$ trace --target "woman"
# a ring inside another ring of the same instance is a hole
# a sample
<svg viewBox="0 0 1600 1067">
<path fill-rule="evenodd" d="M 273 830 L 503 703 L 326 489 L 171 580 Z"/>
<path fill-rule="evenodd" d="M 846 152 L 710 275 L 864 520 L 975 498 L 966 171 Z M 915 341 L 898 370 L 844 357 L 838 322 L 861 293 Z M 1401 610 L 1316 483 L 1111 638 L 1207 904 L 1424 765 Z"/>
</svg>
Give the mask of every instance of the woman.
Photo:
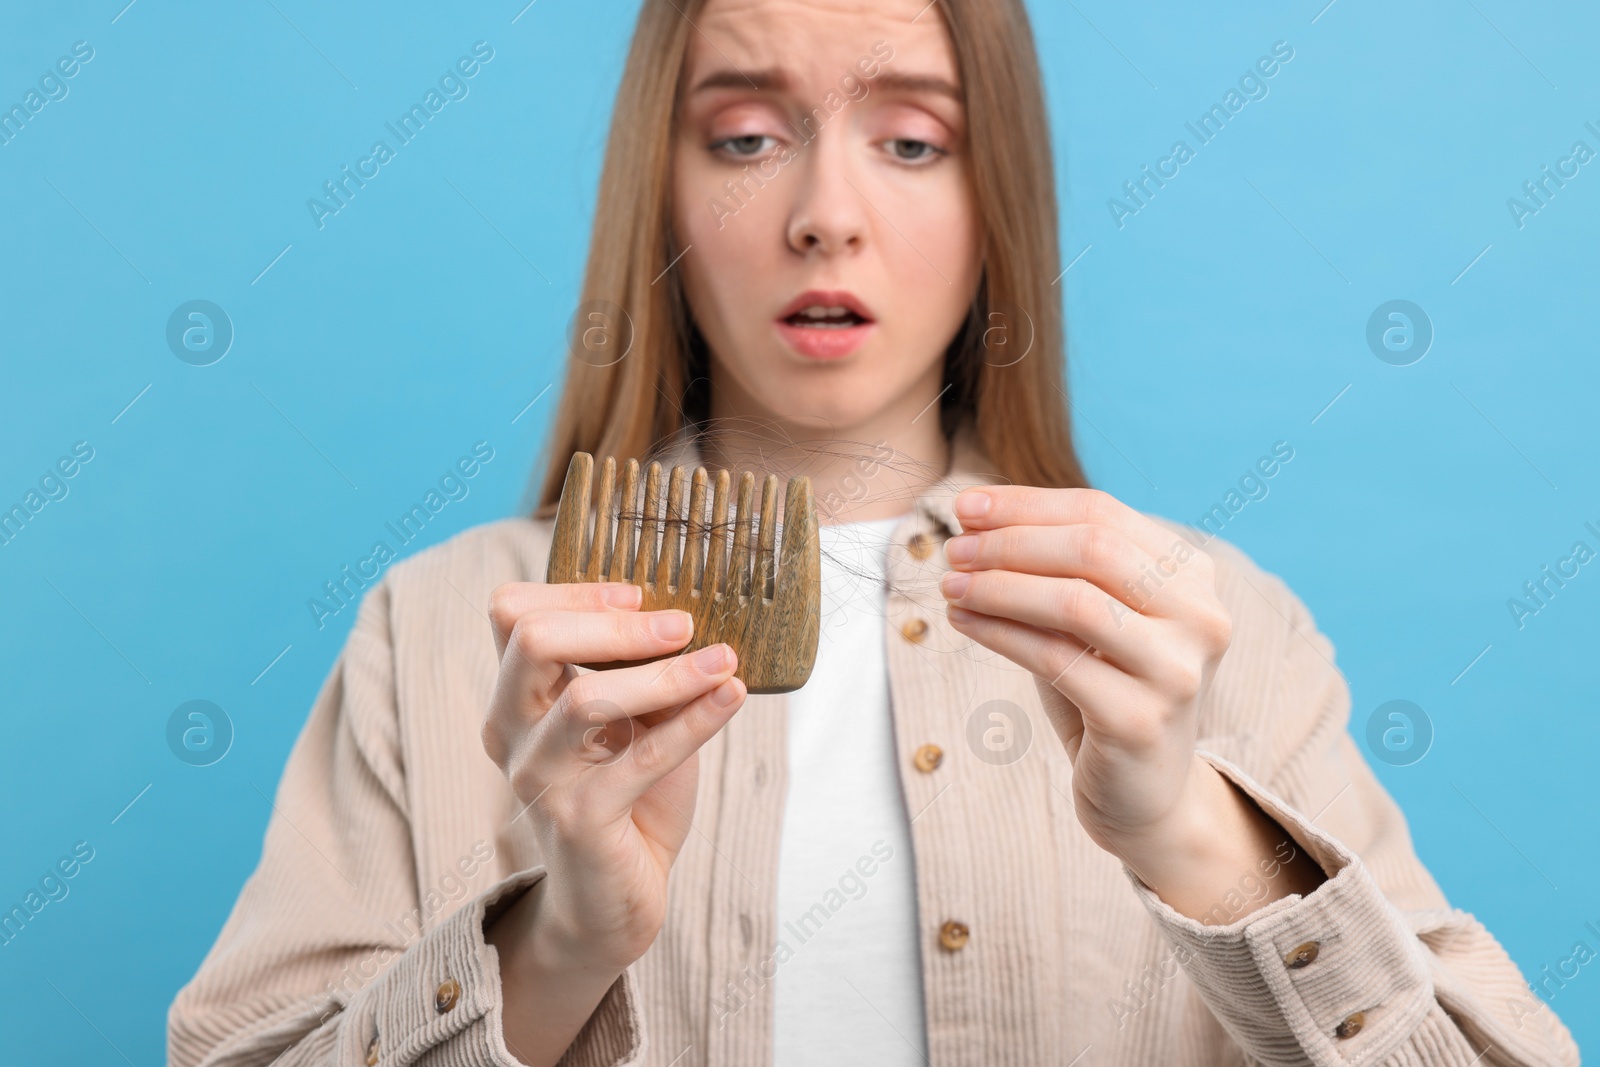
<svg viewBox="0 0 1600 1067">
<path fill-rule="evenodd" d="M 613 121 L 573 358 L 536 516 L 479 527 L 392 569 L 370 596 L 286 768 L 264 854 L 216 945 L 170 1013 L 173 1064 L 915 1064 L 1577 1064 L 1577 1048 L 1487 931 L 1447 903 L 1412 851 L 1404 821 L 1347 736 L 1348 692 L 1304 606 L 1234 549 L 1087 490 L 1067 433 L 1052 166 L 1032 37 L 1019 1 L 644 0 Z M 691 639 L 687 614 L 642 611 L 626 584 L 543 585 L 552 507 L 573 450 L 811 476 L 823 505 L 830 612 L 814 677 L 796 694 L 749 696 L 726 645 L 623 670 L 581 672 L 572 664 L 669 655 Z"/>
</svg>

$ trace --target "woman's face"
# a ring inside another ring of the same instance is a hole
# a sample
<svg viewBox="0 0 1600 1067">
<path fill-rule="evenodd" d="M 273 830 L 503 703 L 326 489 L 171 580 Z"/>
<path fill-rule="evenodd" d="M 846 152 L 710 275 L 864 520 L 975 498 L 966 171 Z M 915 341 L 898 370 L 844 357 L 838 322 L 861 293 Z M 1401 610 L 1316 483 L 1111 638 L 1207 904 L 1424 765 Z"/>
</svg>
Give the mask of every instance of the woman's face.
<svg viewBox="0 0 1600 1067">
<path fill-rule="evenodd" d="M 980 274 L 980 231 L 965 162 L 965 121 L 956 59 L 938 10 L 926 0 L 710 0 L 691 33 L 674 153 L 673 204 L 680 270 L 692 313 L 712 352 L 713 415 L 769 417 L 854 439 L 888 437 L 927 407 L 941 388 L 943 354 L 967 314 Z"/>
</svg>

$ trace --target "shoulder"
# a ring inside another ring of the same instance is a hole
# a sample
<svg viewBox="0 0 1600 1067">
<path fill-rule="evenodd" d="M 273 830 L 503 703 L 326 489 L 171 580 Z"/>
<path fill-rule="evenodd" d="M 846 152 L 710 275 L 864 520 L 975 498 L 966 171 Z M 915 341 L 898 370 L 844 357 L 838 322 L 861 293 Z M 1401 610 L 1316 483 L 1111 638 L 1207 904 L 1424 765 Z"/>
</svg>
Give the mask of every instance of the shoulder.
<svg viewBox="0 0 1600 1067">
<path fill-rule="evenodd" d="M 1256 635 L 1264 631 L 1280 631 L 1285 634 L 1300 631 L 1313 631 L 1315 627 L 1310 611 L 1281 576 L 1264 569 L 1239 547 L 1203 530 L 1154 515 L 1147 515 L 1150 519 L 1174 534 L 1173 556 L 1186 552 L 1202 554 L 1210 560 L 1218 595 L 1233 617 L 1236 635 L 1241 627 Z"/>
<path fill-rule="evenodd" d="M 344 681 L 358 717 L 393 735 L 388 743 L 406 750 L 438 746 L 437 723 L 479 723 L 497 676 L 498 658 L 487 613 L 492 591 L 505 582 L 543 581 L 550 523 L 519 516 L 467 528 L 441 542 L 392 563 L 376 584 L 367 589 L 343 656 Z M 472 757 L 474 732 L 469 729 L 451 742 L 461 760 Z"/>
<path fill-rule="evenodd" d="M 470 580 L 482 576 L 498 577 L 500 581 L 543 581 L 552 525 L 547 521 L 518 516 L 489 522 L 460 531 L 447 539 L 394 564 L 389 573 L 389 581 L 392 589 L 414 589 L 450 579 Z"/>
<path fill-rule="evenodd" d="M 493 841 L 493 825 L 482 823 L 485 814 L 497 811 L 507 795 L 504 777 L 484 753 L 480 730 L 498 678 L 499 660 L 488 617 L 489 597 L 496 586 L 516 581 L 543 581 L 550 524 L 519 516 L 473 526 L 390 564 L 378 583 L 368 589 L 343 659 L 344 713 L 367 761 L 379 767 L 396 805 L 412 819 L 413 844 L 436 857 L 458 855 L 457 845 L 440 843 L 443 839 L 469 842 L 487 832 Z M 461 803 L 435 804 L 439 797 L 457 798 Z M 419 866 L 429 858 L 419 852 Z"/>
<path fill-rule="evenodd" d="M 1209 559 L 1217 594 L 1230 616 L 1232 627 L 1231 642 L 1216 670 L 1202 714 L 1210 729 L 1237 729 L 1241 719 L 1277 720 L 1277 729 L 1290 729 L 1285 719 L 1314 716 L 1329 697 L 1337 701 L 1345 683 L 1336 665 L 1334 645 L 1318 628 L 1310 610 L 1281 577 L 1263 568 L 1237 546 L 1202 530 L 1155 516 L 1149 516 L 1192 550 Z"/>
<path fill-rule="evenodd" d="M 1311 612 L 1281 577 L 1264 569 L 1240 548 L 1203 530 L 1150 515 L 1191 550 L 1209 559 L 1217 595 L 1231 616 L 1231 641 L 1201 699 L 1198 725 L 1200 746 L 1226 757 L 1262 782 L 1271 782 L 1283 765 L 1320 733 L 1336 734 L 1344 729 L 1349 715 L 1349 690 L 1336 664 L 1333 645 L 1317 628 Z"/>
<path fill-rule="evenodd" d="M 432 642 L 447 642 L 451 634 L 469 634 L 474 641 L 480 639 L 492 590 L 508 582 L 544 580 L 552 523 L 521 516 L 493 521 L 465 529 L 440 542 L 393 564 L 383 579 L 380 598 L 367 597 L 384 615 L 397 643 L 408 633 L 425 635 Z"/>
</svg>

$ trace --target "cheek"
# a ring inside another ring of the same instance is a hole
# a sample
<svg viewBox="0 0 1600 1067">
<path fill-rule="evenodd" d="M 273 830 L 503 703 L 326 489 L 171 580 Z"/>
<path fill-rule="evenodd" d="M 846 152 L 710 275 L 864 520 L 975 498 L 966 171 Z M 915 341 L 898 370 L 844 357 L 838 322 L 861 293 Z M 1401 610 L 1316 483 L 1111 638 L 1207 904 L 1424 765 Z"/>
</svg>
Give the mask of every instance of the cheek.
<svg viewBox="0 0 1600 1067">
<path fill-rule="evenodd" d="M 891 231 L 884 234 L 880 244 L 889 266 L 889 277 L 896 280 L 902 323 L 916 333 L 916 345 L 942 355 L 944 346 L 954 336 L 966 316 L 980 277 L 982 232 L 977 219 L 976 207 L 965 179 L 954 175 L 922 190 L 915 209 L 903 213 L 897 223 L 904 236 Z"/>
<path fill-rule="evenodd" d="M 751 350 L 751 336 L 754 325 L 751 309 L 762 307 L 768 302 L 759 282 L 766 274 L 748 238 L 739 233 L 729 233 L 736 228 L 731 225 L 718 233 L 714 224 L 688 236 L 694 246 L 674 269 L 681 272 L 680 280 L 696 324 L 713 349 L 720 353 L 745 353 Z"/>
<path fill-rule="evenodd" d="M 748 174 L 705 158 L 702 153 L 681 151 L 674 168 L 674 214 L 681 247 L 695 243 L 697 255 L 702 248 L 723 255 L 772 255 L 773 248 L 781 248 L 784 231 L 787 169 L 771 161 L 751 163 Z"/>
<path fill-rule="evenodd" d="M 710 216 L 706 203 L 708 183 L 702 169 L 693 162 L 693 154 L 688 145 L 679 145 L 675 152 L 672 169 L 672 206 L 674 231 L 679 248 L 695 242 Z"/>
<path fill-rule="evenodd" d="M 959 287 L 969 280 L 975 280 L 979 250 L 979 238 L 976 207 L 967 180 L 952 169 L 950 174 L 924 192 L 917 211 L 912 215 L 912 228 L 917 231 L 916 243 L 919 250 L 938 267 L 951 283 Z M 915 251 L 907 248 L 902 252 L 922 261 Z"/>
<path fill-rule="evenodd" d="M 752 179 L 734 198 L 724 184 L 738 173 L 693 159 L 693 153 L 681 153 L 674 165 L 674 226 L 679 249 L 690 249 L 676 265 L 699 327 L 713 343 L 730 342 L 767 325 L 759 311 L 772 303 L 771 280 L 780 269 L 783 250 L 784 196 L 771 180 L 762 189 Z"/>
</svg>

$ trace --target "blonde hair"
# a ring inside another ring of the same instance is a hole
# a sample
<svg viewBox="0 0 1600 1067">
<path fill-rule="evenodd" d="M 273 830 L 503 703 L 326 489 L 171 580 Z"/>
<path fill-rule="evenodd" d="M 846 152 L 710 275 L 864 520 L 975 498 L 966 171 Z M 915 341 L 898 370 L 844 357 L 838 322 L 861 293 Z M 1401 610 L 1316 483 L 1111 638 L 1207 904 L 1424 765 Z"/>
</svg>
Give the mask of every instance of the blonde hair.
<svg viewBox="0 0 1600 1067">
<path fill-rule="evenodd" d="M 1054 171 L 1041 77 L 1023 0 L 936 0 L 954 44 L 965 100 L 968 132 L 967 163 L 985 236 L 982 278 L 966 321 L 947 350 L 941 425 L 947 436 L 969 426 L 996 473 L 1015 484 L 1070 488 L 1088 484 L 1072 443 L 1065 390 L 1065 329 L 1060 299 Z M 552 516 L 573 451 L 623 458 L 647 456 L 680 431 L 704 419 L 708 397 L 705 350 L 677 279 L 670 196 L 674 127 L 690 34 L 705 0 L 643 0 L 615 104 L 595 211 L 589 254 L 562 395 L 548 445 L 535 515 Z M 576 335 L 593 328 L 605 332 L 604 359 Z M 996 361 L 988 341 L 995 328 L 1007 331 L 1007 355 Z M 1023 343 L 1029 345 L 1020 359 L 1009 352 Z"/>
</svg>

